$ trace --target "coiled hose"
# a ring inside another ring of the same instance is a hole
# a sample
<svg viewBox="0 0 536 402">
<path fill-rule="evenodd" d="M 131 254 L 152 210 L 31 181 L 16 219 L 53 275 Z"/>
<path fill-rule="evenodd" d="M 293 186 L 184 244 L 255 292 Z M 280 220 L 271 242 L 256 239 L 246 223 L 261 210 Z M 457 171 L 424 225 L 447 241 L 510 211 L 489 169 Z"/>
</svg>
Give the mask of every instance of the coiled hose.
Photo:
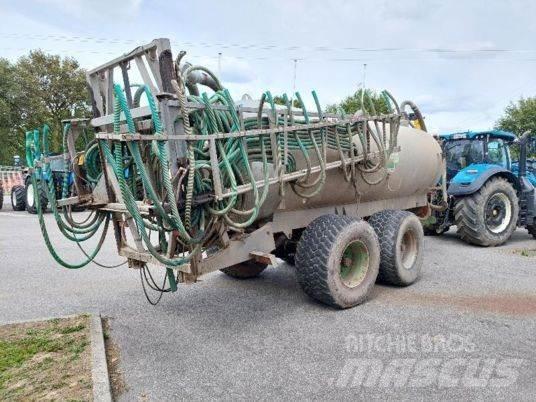
<svg viewBox="0 0 536 402">
<path fill-rule="evenodd" d="M 276 155 L 283 150 L 283 135 L 277 135 L 278 149 L 273 149 L 269 135 L 247 136 L 233 136 L 216 140 L 218 163 L 223 187 L 227 189 L 226 197 L 199 204 L 194 203 L 196 197 L 205 194 L 214 194 L 214 187 L 208 141 L 187 140 L 187 166 L 180 169 L 181 176 L 171 177 L 170 162 L 156 100 L 146 85 L 135 85 L 125 88 L 114 84 L 113 126 L 114 134 L 120 134 L 122 120 L 126 121 L 128 134 L 135 135 L 138 129 L 126 101 L 126 92 L 135 89 L 132 106 L 137 107 L 144 96 L 151 112 L 153 140 L 149 144 L 138 141 L 98 140 L 90 142 L 85 149 L 85 179 L 93 186 L 101 179 L 104 161 L 108 164 L 119 185 L 122 200 L 148 252 L 164 265 L 175 267 L 189 262 L 192 255 L 211 246 L 224 228 L 245 229 L 255 222 L 268 194 L 271 164 L 276 160 L 283 160 L 282 169 L 287 173 L 296 171 L 295 153 L 302 156 L 306 166 L 305 175 L 290 183 L 293 191 L 302 198 L 312 198 L 321 191 L 326 179 L 326 157 L 328 149 L 338 151 L 344 161 L 349 156 L 351 161 L 344 163 L 344 172 L 347 180 L 355 180 L 356 166 L 363 177 L 384 167 L 396 142 L 396 134 L 392 129 L 389 140 L 374 120 L 375 130 L 370 129 L 367 122 L 341 124 L 334 128 L 308 129 L 293 131 L 287 138 L 288 155 Z M 297 119 L 288 96 L 283 95 L 289 119 L 284 118 L 278 111 L 271 93 L 267 91 L 262 95 L 258 116 L 239 119 L 232 97 L 211 72 L 203 67 L 191 66 L 182 70 L 177 69 L 177 80 L 172 82 L 179 103 L 185 135 L 204 135 L 266 128 L 308 124 L 313 122 L 299 93 L 294 94 L 301 107 L 303 118 Z M 27 164 L 34 169 L 32 180 L 33 186 L 45 185 L 55 219 L 61 232 L 70 240 L 79 243 L 91 239 L 103 225 L 101 237 L 97 245 L 82 262 L 75 264 L 68 263 L 59 257 L 50 241 L 39 202 L 36 196 L 40 224 L 47 247 L 58 263 L 69 268 L 78 268 L 91 262 L 97 254 L 104 240 L 110 220 L 109 213 L 97 209 L 83 222 L 75 222 L 64 206 L 63 215 L 57 206 L 54 182 L 41 180 L 44 173 L 51 173 L 47 158 L 49 130 L 47 125 L 42 128 L 43 140 L 41 145 L 39 130 L 26 134 Z M 190 81 L 188 75 L 196 71 L 205 73 L 216 91 L 210 96 L 197 90 L 196 84 Z M 364 155 L 368 154 L 371 140 L 375 142 L 380 157 L 376 162 L 365 159 L 355 163 L 358 151 L 352 141 L 357 132 Z M 237 186 L 253 183 L 251 187 L 252 203 L 245 207 Z M 65 171 L 62 184 L 61 197 L 66 198 L 69 194 L 68 181 L 68 159 L 65 159 Z M 165 252 L 172 235 L 187 252 Z M 251 162 L 260 162 L 262 166 L 262 178 L 260 187 L 251 167 Z M 143 200 L 152 206 L 153 212 L 150 218 L 141 213 L 138 203 Z M 315 121 L 322 121 L 324 118 L 316 92 L 312 91 L 318 117 Z M 399 107 L 390 94 L 384 93 L 384 99 L 390 111 Z M 63 133 L 64 154 L 70 127 L 67 123 Z M 151 240 L 151 231 L 159 232 L 158 244 L 154 245 Z M 203 108 L 188 109 L 187 102 L 199 103 Z M 312 166 L 319 166 L 318 174 L 313 179 Z M 263 112 L 265 102 L 269 107 L 269 117 Z M 368 101 L 372 114 L 376 114 L 373 103 Z"/>
</svg>

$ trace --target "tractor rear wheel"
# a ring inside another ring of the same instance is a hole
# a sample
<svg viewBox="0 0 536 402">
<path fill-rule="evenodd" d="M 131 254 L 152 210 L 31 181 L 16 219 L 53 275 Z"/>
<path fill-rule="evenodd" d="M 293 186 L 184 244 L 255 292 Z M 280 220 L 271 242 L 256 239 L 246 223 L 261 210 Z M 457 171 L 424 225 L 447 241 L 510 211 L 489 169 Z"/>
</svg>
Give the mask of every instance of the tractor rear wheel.
<svg viewBox="0 0 536 402">
<path fill-rule="evenodd" d="M 226 268 L 220 269 L 220 271 L 231 277 L 239 279 L 246 279 L 253 278 L 258 276 L 266 269 L 267 265 L 262 263 L 259 263 L 255 261 L 247 261 Z"/>
<path fill-rule="evenodd" d="M 458 234 L 465 241 L 472 244 L 483 246 L 497 246 L 503 244 L 509 239 L 516 228 L 519 210 L 518 199 L 516 192 L 511 183 L 500 177 L 490 179 L 477 193 L 464 197 L 457 201 L 454 210 Z"/>
<path fill-rule="evenodd" d="M 377 278 L 380 260 L 380 252 L 378 239 L 372 227 L 365 221 L 337 215 L 324 215 L 314 220 L 304 231 L 298 243 L 296 254 L 296 266 L 298 282 L 306 294 L 319 301 L 337 308 L 349 308 L 364 302 L 369 294 Z"/>
<path fill-rule="evenodd" d="M 26 196 L 25 187 L 21 185 L 14 185 L 11 191 L 11 201 L 12 209 L 15 211 L 21 211 L 25 210 L 25 206 L 26 206 L 25 200 Z"/>
<path fill-rule="evenodd" d="M 26 186 L 26 209 L 29 213 L 33 214 L 37 214 L 37 210 L 36 197 L 39 196 L 40 204 L 43 212 L 47 209 L 48 200 L 45 192 L 42 187 L 38 181 L 38 189 L 35 189 L 32 182 L 30 180 Z"/>
<path fill-rule="evenodd" d="M 385 210 L 372 215 L 367 222 L 374 228 L 380 242 L 381 256 L 378 281 L 391 285 L 404 286 L 408 286 L 417 280 L 420 274 L 423 262 L 424 240 L 424 235 L 422 226 L 420 221 L 416 215 L 410 212 L 401 210 Z"/>
</svg>

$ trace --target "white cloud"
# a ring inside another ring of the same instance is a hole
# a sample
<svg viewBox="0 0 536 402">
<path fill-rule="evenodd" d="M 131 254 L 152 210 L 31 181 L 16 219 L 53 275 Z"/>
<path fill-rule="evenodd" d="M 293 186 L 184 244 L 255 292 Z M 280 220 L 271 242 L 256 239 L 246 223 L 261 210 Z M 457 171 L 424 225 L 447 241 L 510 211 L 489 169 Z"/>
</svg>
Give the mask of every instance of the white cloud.
<svg viewBox="0 0 536 402">
<path fill-rule="evenodd" d="M 247 84 L 252 82 L 256 77 L 253 68 L 249 62 L 232 56 L 227 56 L 221 55 L 221 75 L 218 77 L 224 85 L 233 84 Z M 196 57 L 194 56 L 188 57 L 188 53 L 185 60 L 197 65 L 202 65 L 208 68 L 218 76 L 218 57 Z"/>
</svg>

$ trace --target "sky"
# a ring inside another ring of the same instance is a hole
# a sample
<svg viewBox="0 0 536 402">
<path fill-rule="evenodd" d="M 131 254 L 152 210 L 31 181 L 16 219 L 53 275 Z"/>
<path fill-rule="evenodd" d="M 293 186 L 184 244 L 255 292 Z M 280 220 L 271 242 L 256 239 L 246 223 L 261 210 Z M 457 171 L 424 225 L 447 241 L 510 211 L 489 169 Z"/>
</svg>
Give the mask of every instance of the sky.
<svg viewBox="0 0 536 402">
<path fill-rule="evenodd" d="M 313 105 L 310 90 L 316 90 L 323 106 L 339 101 L 363 85 L 376 90 L 387 89 L 400 101 L 407 99 L 416 102 L 425 116 L 430 131 L 440 132 L 487 129 L 492 127 L 510 102 L 536 94 L 536 2 L 532 0 L 409 0 L 399 1 L 381 0 L 355 1 L 333 0 L 196 1 L 142 0 L 0 0 L 0 56 L 13 61 L 30 50 L 39 48 L 47 52 L 77 58 L 83 68 L 93 68 L 159 36 L 170 38 L 174 54 L 186 49 L 188 62 L 207 66 L 217 72 L 219 57 L 222 82 L 238 100 L 245 92 L 258 99 L 265 89 L 275 94 L 299 90 L 308 105 Z"/>
</svg>

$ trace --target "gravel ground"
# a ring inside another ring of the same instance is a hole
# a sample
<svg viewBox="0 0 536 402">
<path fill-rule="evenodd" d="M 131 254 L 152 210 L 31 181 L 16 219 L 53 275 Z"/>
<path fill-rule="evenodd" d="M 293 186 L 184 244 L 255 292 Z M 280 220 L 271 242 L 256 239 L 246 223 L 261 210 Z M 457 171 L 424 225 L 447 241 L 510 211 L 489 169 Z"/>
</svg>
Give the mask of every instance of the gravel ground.
<svg viewBox="0 0 536 402">
<path fill-rule="evenodd" d="M 439 238 L 427 237 L 423 274 L 418 282 L 407 288 L 376 286 L 369 301 L 353 309 L 337 311 L 308 299 L 298 287 L 293 267 L 283 263 L 267 270 L 260 278 L 239 282 L 219 273 L 210 274 L 196 285 L 179 285 L 178 293 L 165 295 L 156 308 L 147 303 L 142 293 L 138 273 L 125 267 L 110 270 L 92 266 L 79 270 L 67 270 L 57 265 L 47 251 L 41 236 L 36 217 L 23 212 L 11 212 L 7 197 L 0 215 L 0 254 L 2 258 L 0 289 L 0 322 L 96 311 L 111 318 L 111 334 L 119 347 L 127 389 L 120 400 L 218 399 L 487 399 L 530 400 L 536 395 L 535 369 L 536 365 L 536 257 L 524 257 L 514 251 L 525 248 L 536 248 L 536 242 L 523 230 L 518 230 L 506 246 L 490 249 L 469 246 L 459 241 L 453 230 Z M 52 231 L 52 238 L 60 253 L 72 261 L 81 257 L 78 249 L 67 243 L 57 231 Z M 109 265 L 120 261 L 111 234 L 98 258 Z M 49 213 L 47 223 L 54 223 Z"/>
</svg>

